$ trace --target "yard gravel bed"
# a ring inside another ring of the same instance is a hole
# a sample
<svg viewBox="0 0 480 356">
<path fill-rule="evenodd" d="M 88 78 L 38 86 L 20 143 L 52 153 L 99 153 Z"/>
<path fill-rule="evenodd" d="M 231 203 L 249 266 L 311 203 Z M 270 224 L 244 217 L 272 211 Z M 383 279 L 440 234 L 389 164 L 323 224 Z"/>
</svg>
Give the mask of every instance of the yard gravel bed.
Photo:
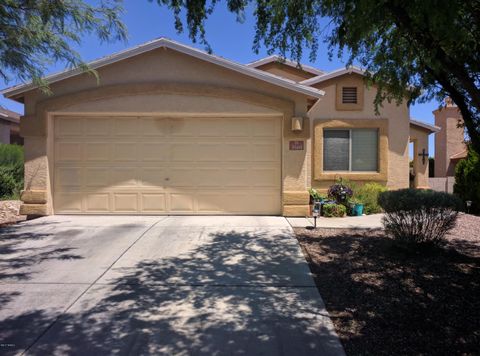
<svg viewBox="0 0 480 356">
<path fill-rule="evenodd" d="M 396 247 L 382 230 L 323 229 L 310 230 L 295 227 L 295 233 L 308 261 L 317 286 L 341 340 L 348 355 L 416 355 L 420 354 L 477 355 L 480 342 L 480 254 L 480 217 L 464 214 L 460 214 L 456 228 L 448 235 L 448 242 L 445 247 L 416 253 L 408 253 Z"/>
</svg>

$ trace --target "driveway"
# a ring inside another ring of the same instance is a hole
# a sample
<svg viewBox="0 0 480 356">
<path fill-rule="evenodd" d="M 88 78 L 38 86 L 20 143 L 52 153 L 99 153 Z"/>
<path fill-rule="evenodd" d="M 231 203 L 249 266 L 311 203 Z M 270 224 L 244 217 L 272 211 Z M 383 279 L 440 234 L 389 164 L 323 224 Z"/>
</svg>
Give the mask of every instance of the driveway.
<svg viewBox="0 0 480 356">
<path fill-rule="evenodd" d="M 26 353 L 34 355 L 59 354 L 105 355 L 109 354 L 224 355 L 343 355 L 343 351 L 287 219 L 279 217 L 247 217 L 53 216 L 25 222 L 13 227 L 0 229 L 0 353 Z"/>
</svg>

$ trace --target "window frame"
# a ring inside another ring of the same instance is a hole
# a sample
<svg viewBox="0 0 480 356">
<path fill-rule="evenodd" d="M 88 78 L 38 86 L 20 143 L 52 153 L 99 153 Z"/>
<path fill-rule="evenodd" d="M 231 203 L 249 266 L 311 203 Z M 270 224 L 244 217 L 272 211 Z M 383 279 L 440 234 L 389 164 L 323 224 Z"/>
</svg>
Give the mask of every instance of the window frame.
<svg viewBox="0 0 480 356">
<path fill-rule="evenodd" d="M 365 173 L 369 174 L 376 173 L 380 173 L 380 151 L 379 153 L 380 145 L 380 130 L 377 128 L 341 128 L 329 127 L 327 128 L 323 128 L 323 132 L 322 134 L 323 138 L 322 147 L 324 157 L 323 158 L 323 171 L 327 173 L 336 173 L 334 172 L 343 173 Z M 356 131 L 365 130 L 376 131 L 377 135 L 377 170 L 368 171 L 352 170 L 352 131 Z M 349 131 L 348 146 L 349 144 L 348 153 L 348 170 L 329 170 L 325 168 L 325 139 L 324 132 L 327 131 Z"/>
</svg>

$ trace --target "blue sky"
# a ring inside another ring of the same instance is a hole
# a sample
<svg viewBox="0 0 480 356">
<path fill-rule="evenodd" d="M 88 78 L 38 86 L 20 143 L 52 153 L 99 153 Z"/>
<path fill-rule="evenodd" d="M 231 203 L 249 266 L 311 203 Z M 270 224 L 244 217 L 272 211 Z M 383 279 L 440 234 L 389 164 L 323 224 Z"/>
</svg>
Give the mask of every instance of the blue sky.
<svg viewBox="0 0 480 356">
<path fill-rule="evenodd" d="M 128 43 L 119 42 L 111 44 L 100 44 L 96 38 L 91 36 L 85 37 L 81 46 L 77 48 L 84 60 L 89 61 L 138 44 L 160 37 L 167 37 L 177 41 L 203 49 L 200 44 L 193 44 L 186 33 L 177 34 L 174 26 L 173 17 L 167 9 L 147 0 L 125 0 L 125 12 L 123 16 L 124 22 L 127 26 L 129 35 Z M 236 22 L 236 17 L 227 11 L 225 3 L 219 2 L 217 8 L 208 21 L 206 26 L 207 38 L 212 47 L 215 54 L 242 63 L 247 63 L 266 56 L 266 52 L 263 47 L 258 55 L 252 51 L 252 46 L 254 34 L 254 20 L 251 13 L 247 13 L 243 24 Z M 321 46 L 317 55 L 317 59 L 314 63 L 308 62 L 308 52 L 305 52 L 304 64 L 308 64 L 328 71 L 341 67 L 346 64 L 335 57 L 331 62 L 328 59 L 326 46 Z M 411 116 L 427 123 L 433 123 L 433 116 L 432 111 L 439 107 L 437 102 L 421 104 L 411 106 Z M 5 98 L 1 97 L 0 104 L 12 110 L 23 113 L 23 106 Z M 60 63 L 50 67 L 48 73 L 64 69 Z M 433 135 L 430 135 L 430 156 L 434 153 Z M 1 83 L 3 87 L 14 85 L 15 81 L 8 83 Z"/>
</svg>

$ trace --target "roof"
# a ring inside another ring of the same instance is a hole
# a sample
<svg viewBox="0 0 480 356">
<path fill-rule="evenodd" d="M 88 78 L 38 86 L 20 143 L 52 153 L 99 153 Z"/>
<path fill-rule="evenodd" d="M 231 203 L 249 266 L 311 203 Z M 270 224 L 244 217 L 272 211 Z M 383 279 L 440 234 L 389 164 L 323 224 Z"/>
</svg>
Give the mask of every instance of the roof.
<svg viewBox="0 0 480 356">
<path fill-rule="evenodd" d="M 251 77 L 312 97 L 317 98 L 324 96 L 324 92 L 278 76 L 264 71 L 258 70 L 252 67 L 219 57 L 205 52 L 189 46 L 184 45 L 166 38 L 160 38 L 145 43 L 87 63 L 93 69 L 97 69 L 110 64 L 144 53 L 159 48 L 167 48 L 220 66 Z M 32 83 L 25 83 L 5 89 L 1 92 L 6 98 L 11 98 L 38 87 Z M 44 77 L 50 83 L 54 83 L 84 73 L 81 69 L 77 68 L 63 71 Z"/>
<path fill-rule="evenodd" d="M 13 111 L 7 109 L 1 106 L 0 107 L 0 121 L 6 121 L 16 123 L 18 124 L 20 121 L 20 114 Z"/>
<path fill-rule="evenodd" d="M 293 68 L 300 69 L 306 72 L 316 75 L 321 75 L 325 74 L 325 72 L 314 67 L 297 63 L 277 55 L 272 55 L 247 64 L 246 65 L 250 67 L 256 68 L 265 64 L 272 63 L 276 62 L 284 64 Z"/>
<path fill-rule="evenodd" d="M 435 133 L 440 131 L 441 129 L 440 127 L 433 125 L 432 125 L 410 118 L 410 125 L 418 127 L 426 130 L 430 132 L 431 133 Z"/>
<path fill-rule="evenodd" d="M 468 151 L 467 149 L 464 150 L 455 154 L 451 156 L 450 157 L 451 160 L 455 160 L 462 159 L 467 157 Z"/>
<path fill-rule="evenodd" d="M 299 84 L 301 84 L 309 86 L 317 84 L 333 78 L 335 78 L 346 74 L 350 74 L 355 73 L 361 75 L 365 75 L 366 71 L 358 67 L 354 66 L 348 66 L 350 67 L 338 69 L 306 80 L 300 82 Z"/>
</svg>

